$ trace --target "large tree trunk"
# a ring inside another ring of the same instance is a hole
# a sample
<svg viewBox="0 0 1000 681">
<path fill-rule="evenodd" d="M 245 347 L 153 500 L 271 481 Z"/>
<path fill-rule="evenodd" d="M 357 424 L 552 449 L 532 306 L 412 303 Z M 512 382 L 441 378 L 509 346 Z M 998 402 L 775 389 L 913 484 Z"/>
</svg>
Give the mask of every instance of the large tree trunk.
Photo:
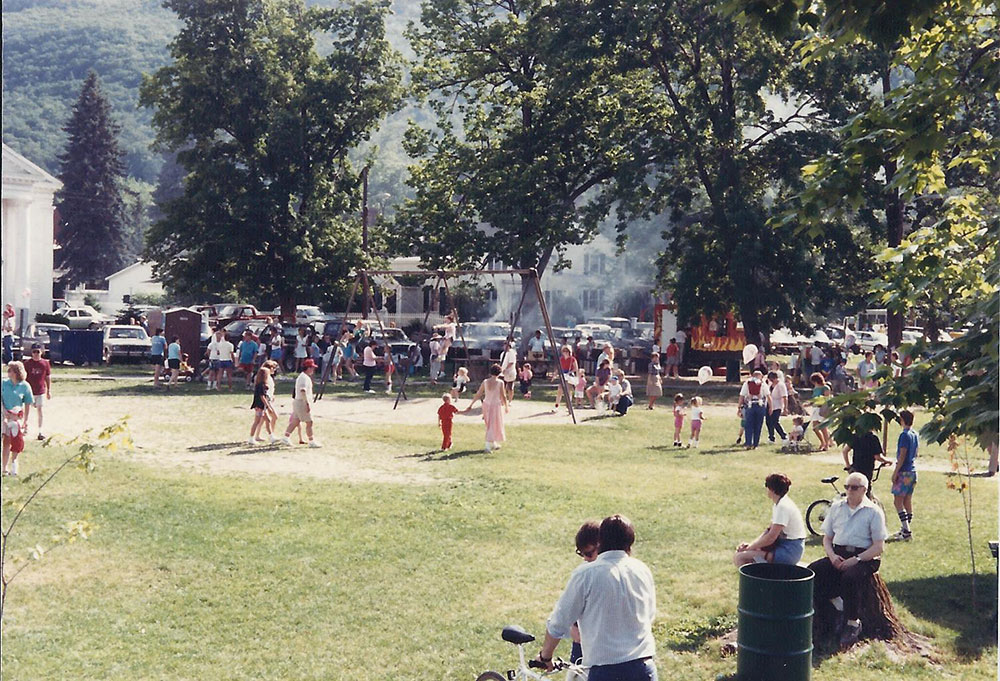
<svg viewBox="0 0 1000 681">
<path fill-rule="evenodd" d="M 898 190 L 889 188 L 897 169 L 897 163 L 887 157 L 883 164 L 885 176 L 885 207 L 888 247 L 898 247 L 903 239 L 904 206 Z M 890 348 L 898 348 L 902 342 L 903 318 L 902 314 L 889 311 L 887 322 L 887 328 L 888 341 Z M 891 89 L 891 79 L 889 69 L 885 68 L 882 74 L 882 82 L 883 96 L 887 97 Z"/>
</svg>

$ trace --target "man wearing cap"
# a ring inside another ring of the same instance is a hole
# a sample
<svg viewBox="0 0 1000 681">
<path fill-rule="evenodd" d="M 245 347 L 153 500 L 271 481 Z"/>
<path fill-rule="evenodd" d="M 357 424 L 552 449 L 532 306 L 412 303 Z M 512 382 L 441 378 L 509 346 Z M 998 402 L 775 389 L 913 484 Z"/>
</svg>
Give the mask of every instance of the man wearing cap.
<svg viewBox="0 0 1000 681">
<path fill-rule="evenodd" d="M 37 419 L 38 427 L 37 440 L 45 440 L 42 430 L 43 426 L 43 406 L 51 397 L 51 371 L 50 362 L 42 358 L 43 348 L 42 343 L 33 343 L 31 350 L 31 358 L 23 362 L 27 375 L 26 380 L 32 391 L 34 399 L 34 406 L 38 414 Z"/>
<path fill-rule="evenodd" d="M 290 435 L 301 422 L 305 424 L 309 447 L 316 448 L 322 446 L 314 440 L 313 429 L 313 422 L 311 412 L 311 404 L 313 400 L 313 390 L 312 377 L 317 366 L 314 360 L 307 358 L 302 363 L 302 372 L 296 377 L 292 413 L 282 440 L 282 444 L 291 445 Z"/>
<path fill-rule="evenodd" d="M 656 614 L 655 586 L 649 568 L 630 554 L 636 533 L 629 519 L 619 514 L 603 519 L 598 534 L 598 555 L 596 560 L 584 563 L 575 569 L 547 622 L 545 639 L 537 660 L 549 670 L 553 669 L 552 658 L 560 639 L 569 638 L 574 622 L 578 625 L 583 655 L 583 665 L 589 668 L 588 681 L 657 681 L 657 672 L 653 659 L 655 648 L 652 624 Z"/>
</svg>

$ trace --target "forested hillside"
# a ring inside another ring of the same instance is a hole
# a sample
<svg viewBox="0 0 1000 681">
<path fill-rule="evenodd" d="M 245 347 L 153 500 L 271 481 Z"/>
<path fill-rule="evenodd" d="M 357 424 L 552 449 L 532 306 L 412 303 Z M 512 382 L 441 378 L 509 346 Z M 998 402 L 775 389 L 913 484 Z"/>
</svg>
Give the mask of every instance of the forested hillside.
<svg viewBox="0 0 1000 681">
<path fill-rule="evenodd" d="M 122 124 L 121 143 L 126 152 L 129 174 L 153 185 L 163 161 L 149 146 L 153 138 L 149 111 L 138 107 L 138 89 L 143 75 L 168 62 L 167 47 L 177 28 L 175 17 L 156 0 L 4 0 L 3 5 L 3 141 L 54 174 L 58 172 L 58 157 L 65 147 L 66 136 L 62 130 L 88 70 L 95 70 L 112 105 L 114 117 Z M 388 119 L 371 142 L 379 148 L 378 161 L 372 175 L 375 203 L 385 203 L 401 189 L 405 160 L 399 144 L 408 116 L 422 117 L 422 112 L 407 109 Z M 407 22 L 419 18 L 418 0 L 393 0 L 393 13 L 387 27 L 391 42 L 402 51 L 408 51 L 402 34 Z"/>
</svg>

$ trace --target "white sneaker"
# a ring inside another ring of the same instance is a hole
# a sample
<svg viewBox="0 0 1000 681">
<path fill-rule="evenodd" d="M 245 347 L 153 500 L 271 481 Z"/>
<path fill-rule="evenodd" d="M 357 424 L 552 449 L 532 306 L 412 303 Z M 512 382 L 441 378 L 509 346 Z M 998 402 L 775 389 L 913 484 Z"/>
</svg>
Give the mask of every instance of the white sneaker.
<svg viewBox="0 0 1000 681">
<path fill-rule="evenodd" d="M 270 444 L 274 444 L 279 442 L 279 438 L 276 436 L 272 434 L 270 438 Z"/>
<path fill-rule="evenodd" d="M 210 390 L 209 391 L 213 389 L 212 382 L 207 382 L 206 386 L 206 390 Z"/>
<path fill-rule="evenodd" d="M 321 444 L 314 440 L 310 440 L 308 444 L 309 448 L 321 448 L 322 446 Z"/>
<path fill-rule="evenodd" d="M 280 441 L 281 444 L 289 446 L 292 446 L 292 443 L 288 437 L 282 437 Z"/>
<path fill-rule="evenodd" d="M 249 440 L 248 438 L 247 444 L 250 446 L 255 446 L 257 442 L 254 438 L 250 438 Z"/>
<path fill-rule="evenodd" d="M 485 444 L 485 451 L 487 452 L 491 452 L 493 448 L 493 444 L 491 442 L 487 441 Z"/>
<path fill-rule="evenodd" d="M 368 394 L 375 394 L 375 391 L 371 389 L 364 391 Z"/>
</svg>

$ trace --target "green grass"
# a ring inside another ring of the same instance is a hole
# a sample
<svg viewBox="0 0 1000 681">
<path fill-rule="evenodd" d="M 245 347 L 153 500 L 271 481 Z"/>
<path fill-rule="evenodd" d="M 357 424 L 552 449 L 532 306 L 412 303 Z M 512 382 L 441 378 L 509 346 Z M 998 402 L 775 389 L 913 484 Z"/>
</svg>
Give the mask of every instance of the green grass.
<svg viewBox="0 0 1000 681">
<path fill-rule="evenodd" d="M 319 438 L 355 449 L 353 456 L 414 465 L 439 482 L 419 485 L 356 483 L 283 476 L 213 475 L 182 468 L 150 466 L 114 455 L 90 476 L 72 470 L 57 480 L 27 517 L 15 540 L 20 548 L 42 540 L 62 521 L 86 514 L 100 527 L 90 540 L 60 548 L 24 572 L 11 587 L 3 639 L 4 679 L 470 679 L 486 668 L 506 670 L 516 661 L 515 651 L 498 638 L 501 626 L 517 622 L 537 635 L 576 562 L 571 539 L 580 521 L 622 511 L 634 520 L 639 535 L 635 553 L 652 568 L 658 589 L 659 613 L 655 629 L 661 679 L 700 680 L 735 672 L 735 658 L 722 659 L 710 640 L 735 619 L 738 577 L 730 561 L 732 547 L 760 531 L 770 514 L 761 479 L 772 470 L 784 470 L 794 482 L 791 494 L 801 509 L 830 490 L 817 479 L 837 471 L 809 456 L 782 456 L 767 448 L 748 453 L 731 448 L 736 416 L 706 421 L 701 450 L 671 449 L 669 413 L 639 409 L 622 418 L 580 426 L 512 426 L 504 450 L 488 455 L 479 451 L 482 427 L 470 421 L 457 425 L 455 452 L 428 455 L 440 441 L 434 428 L 386 424 L 377 427 L 319 423 Z M 915 541 L 889 547 L 881 570 L 908 627 L 932 638 L 939 660 L 894 659 L 879 649 L 820 660 L 813 679 L 994 679 L 996 667 L 996 572 L 985 542 L 997 536 L 997 490 L 995 480 L 973 479 L 980 611 L 970 610 L 968 550 L 959 496 L 945 487 L 945 475 L 922 472 L 915 499 Z M 213 395 L 192 387 L 168 398 L 125 379 L 113 382 L 73 380 L 84 373 L 57 375 L 58 395 L 92 396 L 95 410 L 126 400 L 133 406 L 137 439 L 170 452 L 172 440 L 195 431 L 205 443 L 232 441 L 245 425 L 216 417 L 248 401 L 247 394 Z M 29 447 L 26 469 L 54 462 L 66 449 Z M 807 546 L 807 561 L 820 556 L 816 543 Z M 4 496 L 23 493 L 5 479 Z"/>
</svg>

